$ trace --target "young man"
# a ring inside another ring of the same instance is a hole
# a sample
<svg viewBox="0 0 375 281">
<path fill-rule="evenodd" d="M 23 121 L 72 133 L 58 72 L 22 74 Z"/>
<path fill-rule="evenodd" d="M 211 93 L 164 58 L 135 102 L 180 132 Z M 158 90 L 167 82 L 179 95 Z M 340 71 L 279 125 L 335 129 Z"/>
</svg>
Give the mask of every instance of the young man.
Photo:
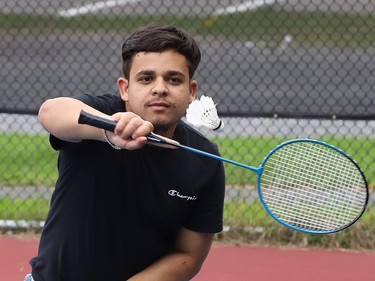
<svg viewBox="0 0 375 281">
<path fill-rule="evenodd" d="M 170 149 L 147 144 L 146 135 L 152 132 L 176 140 L 181 143 L 219 155 L 217 147 L 181 120 L 189 104 L 196 98 L 197 82 L 192 78 L 202 56 L 196 43 L 187 33 L 172 26 L 149 25 L 134 32 L 124 43 L 122 50 L 124 76 L 117 80 L 120 95 L 95 96 L 84 94 L 71 98 L 56 98 L 45 101 L 40 108 L 39 119 L 42 125 L 50 134 L 50 142 L 53 148 L 59 151 L 58 169 L 59 175 L 51 202 L 51 208 L 42 233 L 38 255 L 30 261 L 32 268 L 32 278 L 37 281 L 138 281 L 176 281 L 189 280 L 198 273 L 210 249 L 214 234 L 221 231 L 224 193 L 224 171 L 222 162 L 178 149 Z M 81 109 L 117 121 L 114 133 L 77 123 Z"/>
</svg>

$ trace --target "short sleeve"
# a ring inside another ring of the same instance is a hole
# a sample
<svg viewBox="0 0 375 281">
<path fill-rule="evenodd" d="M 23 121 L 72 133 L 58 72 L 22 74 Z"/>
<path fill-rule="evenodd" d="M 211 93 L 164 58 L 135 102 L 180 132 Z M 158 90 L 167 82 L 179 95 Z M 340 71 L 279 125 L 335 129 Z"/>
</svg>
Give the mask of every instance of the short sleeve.
<svg viewBox="0 0 375 281">
<path fill-rule="evenodd" d="M 106 114 L 111 115 L 118 112 L 125 112 L 125 104 L 119 95 L 107 94 L 99 96 L 95 96 L 91 94 L 87 93 L 83 93 L 72 97 Z M 69 143 L 58 138 L 53 135 L 50 135 L 49 140 L 51 145 L 55 150 L 59 150 L 63 148 Z"/>
</svg>

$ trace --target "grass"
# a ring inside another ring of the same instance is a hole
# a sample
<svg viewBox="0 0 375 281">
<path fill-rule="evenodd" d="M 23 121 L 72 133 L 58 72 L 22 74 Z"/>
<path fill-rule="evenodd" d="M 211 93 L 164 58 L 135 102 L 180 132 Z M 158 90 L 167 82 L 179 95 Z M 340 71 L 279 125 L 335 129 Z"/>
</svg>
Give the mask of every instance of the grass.
<svg viewBox="0 0 375 281">
<path fill-rule="evenodd" d="M 0 135 L 0 145 L 2 148 L 0 151 L 0 185 L 7 186 L 53 186 L 57 177 L 57 171 L 56 167 L 57 157 L 57 152 L 51 148 L 48 140 L 48 136 L 44 135 L 30 135 L 17 133 L 19 134 L 6 134 Z M 286 140 L 285 138 L 269 137 L 243 137 L 239 138 L 221 138 L 213 139 L 218 145 L 221 151 L 223 157 L 254 166 L 259 166 L 262 160 L 270 150 L 278 144 Z M 374 160 L 375 150 L 375 139 L 348 137 L 328 137 L 322 137 L 322 140 L 337 146 L 345 151 L 355 159 L 364 172 L 368 180 L 371 187 L 374 187 L 375 181 L 375 168 L 372 164 Z M 256 181 L 256 174 L 250 171 L 230 164 L 225 164 L 228 185 L 239 185 L 241 186 L 250 185 L 254 186 Z"/>
<path fill-rule="evenodd" d="M 30 135 L 18 133 L 14 134 L 0 134 L 0 160 L 0 185 L 5 186 L 53 186 L 57 176 L 56 161 L 57 163 L 57 153 L 50 147 L 47 135 Z"/>
<path fill-rule="evenodd" d="M 289 11 L 277 10 L 268 7 L 257 10 L 220 16 L 207 16 L 191 15 L 185 16 L 163 15 L 144 15 L 104 16 L 94 15 L 69 18 L 55 16 L 16 14 L 0 14 L 0 29 L 9 32 L 18 32 L 23 29 L 29 34 L 81 31 L 85 32 L 90 31 L 124 33 L 151 22 L 172 23 L 181 27 L 196 35 L 209 36 L 214 36 L 221 39 L 229 39 L 258 42 L 274 42 L 275 45 L 282 41 L 285 35 L 290 35 L 293 39 L 292 44 L 300 46 L 333 47 L 369 47 L 375 45 L 375 19 L 374 14 L 338 13 L 315 11 Z"/>
<path fill-rule="evenodd" d="M 375 249 L 375 206 L 370 206 L 364 215 L 355 225 L 344 231 L 335 234 L 325 235 L 319 235 L 305 234 L 290 230 L 276 223 L 263 209 L 258 200 L 248 203 L 238 196 L 232 201 L 226 202 L 224 208 L 224 224 L 230 226 L 231 232 L 224 232 L 218 236 L 219 240 L 230 240 L 236 243 L 263 243 L 268 245 L 275 244 L 333 248 L 368 249 Z M 13 186 L 53 186 L 57 176 L 56 166 L 57 154 L 50 146 L 47 135 L 4 134 L 0 136 L 0 144 L 2 148 L 0 152 L 0 185 Z M 286 139 L 271 137 L 252 137 L 248 138 L 219 138 L 214 140 L 219 146 L 224 157 L 252 165 L 258 166 L 268 151 Z M 49 209 L 49 200 L 40 198 L 14 199 L 4 197 L 0 199 L 0 219 L 25 220 L 45 220 Z M 375 172 L 372 164 L 375 153 L 375 139 L 371 139 L 348 137 L 325 137 L 324 140 L 340 147 L 353 156 L 364 169 L 371 185 L 374 186 Z M 255 173 L 233 165 L 226 164 L 227 184 L 239 186 L 255 186 Z"/>
<path fill-rule="evenodd" d="M 44 221 L 46 217 L 49 210 L 49 200 L 45 199 L 31 198 L 24 200 L 20 199 L 0 198 L 0 219 L 11 220 L 37 220 Z"/>
<path fill-rule="evenodd" d="M 224 222 L 231 227 L 231 231 L 227 233 L 222 233 L 218 236 L 218 240 L 229 240 L 238 243 L 254 243 L 270 245 L 290 245 L 306 247 L 333 248 L 337 248 L 363 250 L 375 250 L 375 207 L 367 209 L 363 216 L 353 225 L 346 229 L 340 232 L 327 235 L 309 234 L 294 231 L 279 224 L 272 219 L 263 209 L 259 201 L 256 201 L 251 205 L 239 202 L 226 204 L 224 214 Z"/>
</svg>

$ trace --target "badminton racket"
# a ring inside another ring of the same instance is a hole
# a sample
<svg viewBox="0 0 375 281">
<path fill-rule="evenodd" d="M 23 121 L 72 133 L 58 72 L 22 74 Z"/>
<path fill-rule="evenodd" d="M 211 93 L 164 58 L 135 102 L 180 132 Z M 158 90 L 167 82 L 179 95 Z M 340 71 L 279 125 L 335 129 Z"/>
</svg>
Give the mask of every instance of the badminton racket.
<svg viewBox="0 0 375 281">
<path fill-rule="evenodd" d="M 257 173 L 257 190 L 262 205 L 271 217 L 283 225 L 292 229 L 306 233 L 321 234 L 335 233 L 347 228 L 356 222 L 363 214 L 367 205 L 369 194 L 367 182 L 363 172 L 354 160 L 343 151 L 325 142 L 309 139 L 298 139 L 287 141 L 277 146 L 268 153 L 258 167 L 251 166 L 183 145 L 173 140 L 151 133 L 147 137 L 149 143 L 154 143 L 168 145 L 195 153 L 244 168 Z M 110 131 L 114 131 L 116 122 L 81 111 L 78 123 L 90 125 Z"/>
</svg>

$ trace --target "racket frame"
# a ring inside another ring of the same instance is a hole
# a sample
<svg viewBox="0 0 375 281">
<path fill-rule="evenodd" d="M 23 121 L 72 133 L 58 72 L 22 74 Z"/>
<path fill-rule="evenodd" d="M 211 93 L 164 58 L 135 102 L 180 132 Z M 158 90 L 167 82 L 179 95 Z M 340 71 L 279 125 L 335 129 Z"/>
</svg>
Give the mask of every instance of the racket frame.
<svg viewBox="0 0 375 281">
<path fill-rule="evenodd" d="M 289 228 L 302 232 L 310 234 L 329 234 L 338 232 L 347 228 L 354 224 L 361 217 L 365 211 L 368 203 L 369 196 L 368 183 L 366 178 L 362 170 L 356 162 L 346 153 L 342 150 L 332 145 L 322 141 L 311 139 L 305 138 L 303 139 L 295 139 L 283 142 L 272 149 L 263 159 L 260 165 L 255 172 L 257 173 L 257 190 L 260 201 L 262 206 L 271 217 L 279 223 Z M 279 150 L 284 147 L 294 143 L 311 143 L 324 146 L 329 148 L 337 152 L 347 158 L 358 170 L 362 178 L 364 183 L 365 193 L 365 202 L 361 211 L 352 221 L 338 228 L 330 230 L 324 231 L 319 231 L 308 229 L 301 228 L 285 222 L 272 212 L 265 200 L 263 195 L 261 181 L 264 167 L 271 156 Z"/>
</svg>

